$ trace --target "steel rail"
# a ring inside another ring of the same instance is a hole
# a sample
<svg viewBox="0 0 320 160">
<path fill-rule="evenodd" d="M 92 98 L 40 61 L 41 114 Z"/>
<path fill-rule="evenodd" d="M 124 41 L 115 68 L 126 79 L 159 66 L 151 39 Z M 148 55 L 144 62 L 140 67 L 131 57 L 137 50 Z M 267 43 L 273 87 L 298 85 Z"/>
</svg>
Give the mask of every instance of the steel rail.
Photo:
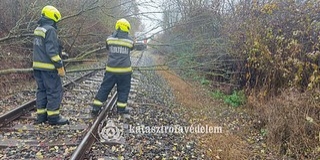
<svg viewBox="0 0 320 160">
<path fill-rule="evenodd" d="M 85 158 L 85 154 L 90 151 L 90 149 L 94 143 L 96 139 L 97 136 L 98 138 L 98 129 L 99 125 L 104 119 L 107 115 L 108 111 L 109 111 L 115 106 L 117 98 L 117 92 L 115 92 L 109 101 L 98 116 L 88 132 L 87 132 L 85 136 L 81 142 L 73 153 L 72 157 L 69 159 L 74 160 L 82 160 Z"/>
<path fill-rule="evenodd" d="M 85 159 L 85 155 L 89 152 L 93 144 L 95 143 L 96 137 L 98 137 L 98 130 L 100 123 L 104 120 L 107 115 L 108 111 L 112 110 L 112 108 L 116 105 L 117 97 L 117 91 L 115 91 L 112 95 L 112 96 L 109 101 L 103 109 L 92 125 L 90 129 L 86 134 L 83 139 L 77 147 L 75 151 L 73 153 L 70 159 L 71 160 L 81 160 Z M 141 56 L 138 59 L 137 64 L 140 61 L 143 55 L 142 53 Z M 144 51 L 141 52 L 143 53 Z"/>
<path fill-rule="evenodd" d="M 35 105 L 36 103 L 36 99 L 34 99 L 6 113 L 0 116 L 0 127 L 3 126 L 8 123 L 18 118 L 36 107 Z M 63 86 L 65 88 L 69 88 L 75 85 L 75 82 L 79 82 L 83 80 L 86 77 L 90 76 L 96 72 L 97 71 L 92 71 L 76 79 L 75 80 L 68 83 Z"/>
</svg>

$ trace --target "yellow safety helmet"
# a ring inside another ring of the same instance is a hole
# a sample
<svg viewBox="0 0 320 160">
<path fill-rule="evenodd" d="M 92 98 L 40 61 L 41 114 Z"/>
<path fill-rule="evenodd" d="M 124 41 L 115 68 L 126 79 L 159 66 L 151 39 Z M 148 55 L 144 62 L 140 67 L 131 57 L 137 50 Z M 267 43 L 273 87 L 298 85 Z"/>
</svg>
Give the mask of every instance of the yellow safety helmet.
<svg viewBox="0 0 320 160">
<path fill-rule="evenodd" d="M 116 30 L 120 29 L 121 31 L 128 32 L 130 31 L 131 25 L 130 24 L 126 19 L 122 18 L 123 19 L 119 19 L 116 23 L 115 28 Z"/>
<path fill-rule="evenodd" d="M 56 22 L 60 21 L 61 19 L 61 15 L 59 11 L 54 7 L 49 5 L 45 6 L 42 10 L 41 14 L 46 17 Z"/>
</svg>

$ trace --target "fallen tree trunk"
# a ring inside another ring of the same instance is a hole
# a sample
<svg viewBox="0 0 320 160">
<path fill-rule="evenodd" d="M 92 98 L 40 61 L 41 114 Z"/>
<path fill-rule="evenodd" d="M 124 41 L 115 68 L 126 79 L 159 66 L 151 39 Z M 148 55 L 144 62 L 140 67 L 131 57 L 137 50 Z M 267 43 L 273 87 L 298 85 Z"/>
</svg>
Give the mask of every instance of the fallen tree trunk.
<svg viewBox="0 0 320 160">
<path fill-rule="evenodd" d="M 14 68 L 10 69 L 0 70 L 0 75 L 3 75 L 17 73 L 28 73 L 33 72 L 33 69 L 31 68 Z M 161 66 L 149 66 L 141 67 L 133 66 L 132 68 L 135 70 L 141 71 L 154 70 L 167 70 L 169 69 L 165 66 L 159 65 Z M 102 67 L 98 68 L 90 68 L 80 69 L 66 70 L 66 73 L 83 72 L 90 71 L 94 71 L 105 70 L 105 67 Z"/>
<path fill-rule="evenodd" d="M 3 75 L 17 73 L 26 73 L 31 72 L 34 70 L 31 68 L 14 68 L 10 69 L 0 70 L 0 75 Z"/>
<path fill-rule="evenodd" d="M 81 60 L 77 59 L 66 59 L 68 60 L 63 60 L 63 62 L 73 63 L 82 62 L 99 62 L 97 60 L 91 59 L 85 59 Z"/>
<path fill-rule="evenodd" d="M 13 69 L 0 70 L 0 75 L 12 74 L 17 73 L 28 73 L 33 72 L 33 68 L 11 68 Z M 66 73 L 82 72 L 91 71 L 96 71 L 103 70 L 106 68 L 104 67 L 102 68 L 93 68 L 81 69 L 67 70 Z"/>
</svg>

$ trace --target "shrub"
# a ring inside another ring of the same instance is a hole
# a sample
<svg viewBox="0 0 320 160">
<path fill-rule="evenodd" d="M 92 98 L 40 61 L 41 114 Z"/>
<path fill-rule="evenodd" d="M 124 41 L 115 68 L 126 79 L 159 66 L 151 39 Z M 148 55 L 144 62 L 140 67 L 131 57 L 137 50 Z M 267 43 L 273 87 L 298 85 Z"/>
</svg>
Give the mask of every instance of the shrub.
<svg viewBox="0 0 320 160">
<path fill-rule="evenodd" d="M 246 97 L 244 93 L 244 91 L 234 91 L 231 95 L 227 95 L 218 90 L 213 92 L 212 91 L 211 95 L 213 98 L 223 100 L 224 102 L 225 103 L 234 107 L 238 107 L 246 103 Z"/>
</svg>

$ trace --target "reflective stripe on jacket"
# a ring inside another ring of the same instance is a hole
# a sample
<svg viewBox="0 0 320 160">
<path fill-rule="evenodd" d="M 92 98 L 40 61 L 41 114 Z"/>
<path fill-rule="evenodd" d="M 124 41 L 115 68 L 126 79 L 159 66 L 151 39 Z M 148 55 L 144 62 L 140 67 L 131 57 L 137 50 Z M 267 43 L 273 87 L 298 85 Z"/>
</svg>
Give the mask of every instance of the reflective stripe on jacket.
<svg viewBox="0 0 320 160">
<path fill-rule="evenodd" d="M 63 66 L 59 51 L 60 51 L 60 45 L 58 40 L 56 28 L 54 26 L 54 22 L 51 20 L 45 18 L 41 18 L 39 21 L 39 25 L 34 31 L 35 39 L 34 37 L 33 46 L 33 67 L 34 69 L 45 70 L 54 70 Z"/>
</svg>

